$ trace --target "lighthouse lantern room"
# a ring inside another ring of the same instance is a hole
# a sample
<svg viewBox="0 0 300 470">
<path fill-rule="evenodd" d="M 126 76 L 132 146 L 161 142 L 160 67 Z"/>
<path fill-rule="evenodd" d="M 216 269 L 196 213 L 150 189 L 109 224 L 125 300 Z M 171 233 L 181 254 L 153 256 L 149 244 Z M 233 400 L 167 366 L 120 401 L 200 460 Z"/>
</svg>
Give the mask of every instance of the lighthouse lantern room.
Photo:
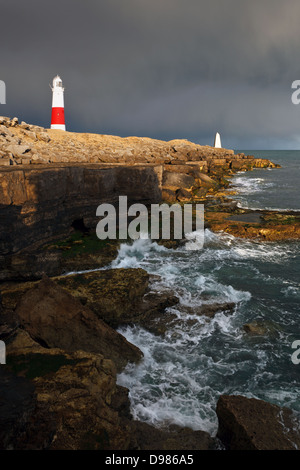
<svg viewBox="0 0 300 470">
<path fill-rule="evenodd" d="M 66 130 L 65 122 L 64 109 L 64 90 L 61 78 L 58 75 L 53 78 L 52 86 L 50 85 L 52 92 L 52 110 L 51 125 L 51 129 Z"/>
</svg>

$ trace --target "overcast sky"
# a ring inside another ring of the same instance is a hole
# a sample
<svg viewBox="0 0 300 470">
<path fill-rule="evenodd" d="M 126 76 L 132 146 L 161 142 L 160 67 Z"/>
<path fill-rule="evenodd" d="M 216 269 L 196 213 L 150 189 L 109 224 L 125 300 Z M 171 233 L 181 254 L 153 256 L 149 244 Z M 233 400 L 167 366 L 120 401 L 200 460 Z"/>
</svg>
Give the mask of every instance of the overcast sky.
<svg viewBox="0 0 300 470">
<path fill-rule="evenodd" d="M 67 130 L 78 132 L 93 132 L 123 136 L 134 135 L 163 139 L 186 138 L 197 143 L 212 145 L 216 130 L 220 132 L 224 147 L 238 149 L 300 149 L 300 106 L 292 105 L 292 81 L 300 79 L 300 0 L 50 0 L 11 0 L 7 2 L 0 0 L 1 35 L 0 50 L 0 79 L 6 82 L 6 105 L 0 105 L 0 114 L 18 118 L 49 128 L 51 116 L 51 92 L 49 85 L 55 75 L 60 74 L 65 87 L 65 111 Z"/>
</svg>

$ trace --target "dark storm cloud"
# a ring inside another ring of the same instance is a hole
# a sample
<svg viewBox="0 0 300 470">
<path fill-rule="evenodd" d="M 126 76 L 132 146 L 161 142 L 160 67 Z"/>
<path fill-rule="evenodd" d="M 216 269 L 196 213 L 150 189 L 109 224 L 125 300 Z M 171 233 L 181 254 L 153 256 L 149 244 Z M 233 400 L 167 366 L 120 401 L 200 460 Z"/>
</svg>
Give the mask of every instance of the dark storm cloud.
<svg viewBox="0 0 300 470">
<path fill-rule="evenodd" d="M 66 89 L 65 95 L 67 126 L 69 130 L 131 135 L 146 135 L 165 139 L 185 137 L 206 144 L 211 144 L 215 131 L 221 131 L 224 145 L 231 147 L 249 147 L 300 146 L 297 139 L 300 116 L 300 108 L 291 104 L 291 82 L 300 78 L 299 56 L 300 32 L 299 26 L 300 6 L 298 0 L 281 1 L 275 0 L 254 1 L 236 0 L 85 0 L 20 1 L 12 0 L 1 7 L 1 67 L 0 78 L 7 83 L 7 105 L 1 107 L 0 114 L 16 115 L 29 122 L 49 126 L 51 94 L 48 84 L 57 73 L 62 76 Z"/>
</svg>

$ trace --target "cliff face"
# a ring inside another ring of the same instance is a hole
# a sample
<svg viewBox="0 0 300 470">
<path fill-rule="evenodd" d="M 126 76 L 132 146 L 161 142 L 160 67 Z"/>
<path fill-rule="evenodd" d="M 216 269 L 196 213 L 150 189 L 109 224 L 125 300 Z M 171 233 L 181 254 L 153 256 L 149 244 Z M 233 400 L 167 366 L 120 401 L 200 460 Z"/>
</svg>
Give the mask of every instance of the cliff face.
<svg viewBox="0 0 300 470">
<path fill-rule="evenodd" d="M 120 195 L 128 195 L 128 203 L 139 202 L 148 204 L 161 201 L 161 183 L 162 171 L 161 167 L 152 166 L 144 167 L 140 166 L 128 167 L 119 166 L 114 168 L 94 166 L 84 167 L 85 166 L 52 166 L 40 168 L 30 168 L 2 169 L 0 176 L 0 252 L 4 255 L 9 255 L 37 243 L 68 232 L 74 222 L 79 221 L 89 228 L 94 227 L 99 219 L 96 215 L 96 210 L 99 204 L 106 202 L 116 204 Z"/>
</svg>

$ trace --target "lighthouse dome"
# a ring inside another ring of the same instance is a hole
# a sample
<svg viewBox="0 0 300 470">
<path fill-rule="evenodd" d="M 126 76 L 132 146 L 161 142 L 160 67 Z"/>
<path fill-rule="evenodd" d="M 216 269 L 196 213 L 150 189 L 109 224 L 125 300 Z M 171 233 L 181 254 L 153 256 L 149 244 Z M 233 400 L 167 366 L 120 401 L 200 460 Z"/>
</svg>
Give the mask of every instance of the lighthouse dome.
<svg viewBox="0 0 300 470">
<path fill-rule="evenodd" d="M 62 81 L 61 79 L 58 75 L 54 77 L 53 81 L 53 85 L 54 89 L 56 87 L 62 88 Z"/>
</svg>

